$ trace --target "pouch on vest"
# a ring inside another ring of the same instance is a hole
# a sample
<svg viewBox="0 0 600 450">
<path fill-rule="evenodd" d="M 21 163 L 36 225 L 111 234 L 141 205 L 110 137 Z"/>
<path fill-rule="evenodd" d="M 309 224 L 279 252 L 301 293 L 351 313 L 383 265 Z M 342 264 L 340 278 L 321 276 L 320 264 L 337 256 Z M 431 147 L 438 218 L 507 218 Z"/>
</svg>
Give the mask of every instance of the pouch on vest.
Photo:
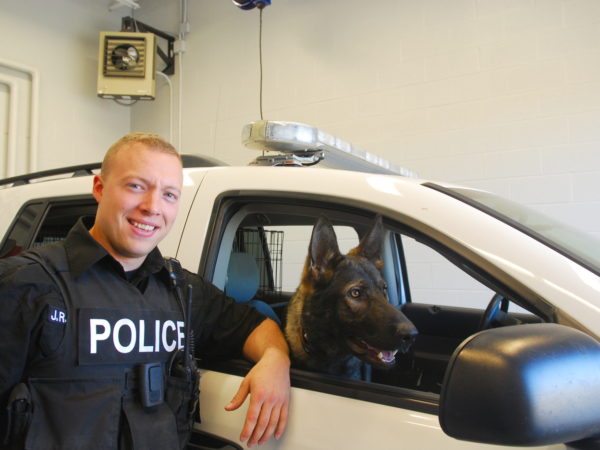
<svg viewBox="0 0 600 450">
<path fill-rule="evenodd" d="M 28 382 L 33 408 L 31 423 L 27 431 L 25 448 L 40 450 L 111 449 L 118 449 L 119 423 L 123 391 L 123 376 L 100 377 L 94 376 L 82 378 L 30 378 Z"/>
<path fill-rule="evenodd" d="M 165 401 L 171 408 L 175 416 L 180 445 L 183 450 L 186 446 L 195 421 L 200 421 L 198 404 L 199 396 L 199 385 L 200 375 L 194 359 L 192 358 L 187 369 L 184 359 L 184 354 L 182 350 L 177 350 L 173 355 L 169 363 L 167 378 L 167 385 L 165 395 Z"/>
<path fill-rule="evenodd" d="M 132 444 L 133 450 L 146 450 L 150 449 L 163 450 L 176 450 L 178 447 L 178 434 L 176 431 L 175 419 L 173 414 L 169 407 L 164 403 L 152 407 L 146 408 L 141 407 L 138 399 L 134 397 L 123 398 L 122 406 L 130 432 L 130 437 Z"/>
<path fill-rule="evenodd" d="M 153 384 L 152 376 L 148 377 L 153 370 L 160 370 L 160 378 L 164 378 L 164 365 L 142 364 L 125 373 L 125 383 L 122 400 L 122 409 L 125 420 L 120 429 L 120 448 L 139 450 L 179 450 L 179 438 L 176 425 L 176 419 L 170 407 L 161 399 L 156 398 L 143 400 L 145 395 L 152 397 L 152 392 L 143 393 L 145 383 Z M 151 405 L 143 404 L 150 400 Z"/>
<path fill-rule="evenodd" d="M 159 397 L 153 398 L 153 394 L 158 394 L 160 390 L 148 389 L 154 382 L 152 372 L 159 369 L 162 378 L 162 366 L 153 364 L 142 364 L 127 374 L 127 394 L 123 399 L 123 410 L 126 416 L 129 437 L 127 440 L 134 449 L 154 449 L 169 450 L 178 448 L 185 449 L 194 423 L 194 413 L 198 399 L 199 391 L 198 385 L 199 379 L 199 373 L 194 363 L 190 372 L 185 372 L 183 360 L 183 350 L 174 352 L 169 362 L 164 390 L 164 402 Z"/>
<path fill-rule="evenodd" d="M 7 425 L 6 434 L 4 438 L 4 445 L 13 445 L 16 447 L 24 447 L 24 438 L 31 419 L 31 413 L 32 409 L 29 389 L 25 383 L 18 383 L 11 391 L 7 404 L 7 417 L 8 421 Z"/>
</svg>

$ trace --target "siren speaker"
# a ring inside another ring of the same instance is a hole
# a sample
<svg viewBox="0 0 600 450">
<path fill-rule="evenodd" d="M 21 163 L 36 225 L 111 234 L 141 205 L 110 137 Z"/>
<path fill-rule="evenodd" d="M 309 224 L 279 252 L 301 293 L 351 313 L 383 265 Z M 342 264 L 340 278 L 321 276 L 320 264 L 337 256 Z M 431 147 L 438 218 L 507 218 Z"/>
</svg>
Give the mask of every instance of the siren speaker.
<svg viewBox="0 0 600 450">
<path fill-rule="evenodd" d="M 124 32 L 104 32 L 100 32 L 97 95 L 102 98 L 119 99 L 132 99 L 153 100 L 155 96 L 155 67 L 156 41 L 154 33 Z"/>
</svg>

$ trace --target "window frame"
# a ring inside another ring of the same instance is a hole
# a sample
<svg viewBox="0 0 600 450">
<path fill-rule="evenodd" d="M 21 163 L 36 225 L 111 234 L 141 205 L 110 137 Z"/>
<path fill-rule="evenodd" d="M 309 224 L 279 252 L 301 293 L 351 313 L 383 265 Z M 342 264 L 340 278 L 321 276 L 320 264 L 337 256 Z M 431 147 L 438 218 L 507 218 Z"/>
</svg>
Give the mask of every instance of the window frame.
<svg viewBox="0 0 600 450">
<path fill-rule="evenodd" d="M 232 218 L 245 207 L 251 206 L 257 213 L 281 209 L 289 211 L 300 208 L 312 211 L 312 225 L 320 213 L 327 213 L 334 224 L 364 224 L 365 229 L 377 213 L 383 214 L 386 231 L 386 243 L 394 262 L 393 272 L 397 282 L 398 302 L 411 302 L 409 283 L 404 251 L 400 236 L 404 234 L 417 240 L 439 253 L 490 288 L 511 298 L 525 298 L 527 303 L 535 313 L 550 321 L 556 321 L 554 308 L 527 288 L 500 271 L 437 229 L 421 224 L 397 211 L 377 211 L 378 205 L 348 202 L 336 203 L 330 197 L 266 191 L 230 191 L 221 193 L 215 200 L 198 269 L 198 273 L 212 282 L 215 273 L 216 259 L 223 248 L 221 243 Z M 438 414 L 439 394 L 403 387 L 341 378 L 292 368 L 292 386 L 345 397 L 434 414 Z M 201 367 L 241 376 L 247 373 L 249 362 L 237 361 L 201 362 Z M 540 309 L 530 306 L 541 305 Z M 348 223 L 340 222 L 344 218 Z"/>
<path fill-rule="evenodd" d="M 328 217 L 337 225 L 349 225 L 356 229 L 360 238 L 368 228 L 376 213 L 363 208 L 335 203 L 326 200 L 310 198 L 299 199 L 286 197 L 280 196 L 240 195 L 225 192 L 215 203 L 211 218 L 198 273 L 212 283 L 216 275 L 221 277 L 226 264 L 217 261 L 230 251 L 234 233 L 242 224 L 245 217 L 240 218 L 237 214 L 283 214 L 292 210 L 300 216 L 305 215 L 311 219 L 305 224 L 313 225 L 319 215 L 327 212 Z M 291 368 L 291 382 L 294 387 L 410 410 L 432 414 L 438 414 L 439 394 L 403 387 L 357 380 L 351 380 L 340 377 Z M 228 361 L 201 361 L 199 367 L 240 376 L 245 376 L 251 364 L 243 360 L 230 360 Z M 393 265 L 394 279 L 402 279 L 400 290 L 406 283 L 407 275 L 401 267 L 406 266 L 400 260 L 403 255 L 403 248 L 392 246 L 389 240 L 391 234 L 386 233 L 386 247 L 392 251 L 396 261 Z"/>
</svg>

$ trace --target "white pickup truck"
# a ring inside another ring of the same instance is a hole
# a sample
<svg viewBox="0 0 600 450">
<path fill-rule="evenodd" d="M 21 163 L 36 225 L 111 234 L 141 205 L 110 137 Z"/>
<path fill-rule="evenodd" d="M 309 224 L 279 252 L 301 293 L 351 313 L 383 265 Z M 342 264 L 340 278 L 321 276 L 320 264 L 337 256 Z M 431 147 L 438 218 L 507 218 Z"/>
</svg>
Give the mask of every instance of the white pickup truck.
<svg viewBox="0 0 600 450">
<path fill-rule="evenodd" d="M 160 247 L 164 255 L 177 257 L 185 268 L 199 273 L 227 292 L 235 293 L 237 280 L 227 271 L 232 252 L 250 253 L 259 269 L 258 289 L 238 301 L 261 300 L 284 322 L 286 304 L 297 284 L 313 226 L 318 216 L 324 213 L 334 224 L 342 250 L 353 247 L 376 214 L 382 214 L 385 229 L 384 270 L 390 302 L 406 314 L 420 331 L 411 352 L 397 357 L 396 367 L 386 371 L 373 369 L 369 380 L 351 380 L 292 368 L 292 396 L 288 427 L 282 439 L 265 444 L 266 449 L 473 449 L 519 447 L 554 449 L 600 448 L 600 255 L 600 243 L 525 208 L 482 191 L 399 176 L 315 168 L 263 167 L 228 167 L 195 157 L 185 157 L 184 182 L 179 218 Z M 0 256 L 6 256 L 62 238 L 81 215 L 94 215 L 96 206 L 91 194 L 92 174 L 100 165 L 87 165 L 0 180 Z M 238 441 L 245 411 L 225 412 L 225 408 L 250 364 L 240 360 L 215 363 L 201 361 L 201 421 L 188 448 L 244 448 Z"/>
</svg>

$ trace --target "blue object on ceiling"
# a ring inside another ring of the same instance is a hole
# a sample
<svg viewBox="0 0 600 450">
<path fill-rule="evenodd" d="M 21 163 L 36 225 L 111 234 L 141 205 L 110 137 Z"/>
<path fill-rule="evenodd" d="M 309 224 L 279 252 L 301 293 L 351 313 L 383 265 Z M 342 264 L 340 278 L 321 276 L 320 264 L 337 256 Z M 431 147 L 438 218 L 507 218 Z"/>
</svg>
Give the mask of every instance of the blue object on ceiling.
<svg viewBox="0 0 600 450">
<path fill-rule="evenodd" d="M 231 0 L 235 5 L 244 10 L 249 10 L 257 7 L 261 9 L 271 4 L 271 0 Z"/>
</svg>

